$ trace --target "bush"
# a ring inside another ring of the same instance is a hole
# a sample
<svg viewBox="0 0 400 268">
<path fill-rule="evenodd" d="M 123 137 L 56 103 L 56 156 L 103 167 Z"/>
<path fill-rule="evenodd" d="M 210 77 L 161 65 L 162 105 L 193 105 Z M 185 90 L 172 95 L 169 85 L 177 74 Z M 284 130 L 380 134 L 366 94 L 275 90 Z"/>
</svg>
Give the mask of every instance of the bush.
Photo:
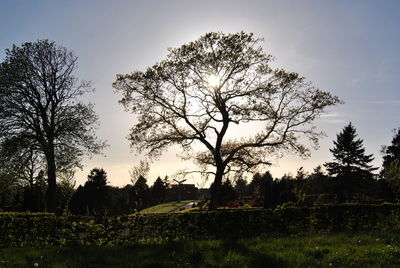
<svg viewBox="0 0 400 268">
<path fill-rule="evenodd" d="M 254 207 L 263 207 L 264 205 L 264 197 L 262 196 L 256 196 L 251 202 L 251 206 Z"/>
<path fill-rule="evenodd" d="M 241 206 L 239 202 L 235 200 L 236 201 L 232 201 L 228 202 L 227 206 L 230 208 L 239 208 Z"/>
<path fill-rule="evenodd" d="M 400 205 L 396 204 L 368 205 L 329 205 L 309 208 L 293 207 L 288 204 L 275 210 L 255 209 L 238 209 L 209 212 L 178 213 L 168 214 L 138 214 L 107 218 L 102 222 L 95 222 L 94 218 L 81 216 L 64 216 L 60 217 L 47 213 L 0 213 L 0 247 L 35 247 L 58 246 L 102 245 L 130 245 L 138 243 L 160 243 L 166 241 L 171 241 L 190 239 L 232 239 L 265 235 L 322 233 L 342 231 L 356 231 L 373 230 L 396 231 L 400 230 Z"/>
</svg>

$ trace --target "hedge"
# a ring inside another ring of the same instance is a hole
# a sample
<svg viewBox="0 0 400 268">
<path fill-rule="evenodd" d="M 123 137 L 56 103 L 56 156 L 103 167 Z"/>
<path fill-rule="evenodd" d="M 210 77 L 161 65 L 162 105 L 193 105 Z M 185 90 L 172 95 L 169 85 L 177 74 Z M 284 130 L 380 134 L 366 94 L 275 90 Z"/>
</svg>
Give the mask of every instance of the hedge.
<svg viewBox="0 0 400 268">
<path fill-rule="evenodd" d="M 137 214 L 109 218 L 97 223 L 94 218 L 83 216 L 63 216 L 59 217 L 48 213 L 0 213 L 0 247 L 36 247 L 59 246 L 112 245 L 130 245 L 140 243 L 157 243 L 174 240 L 193 239 L 232 239 L 265 235 L 325 233 L 343 231 L 383 230 L 396 231 L 400 229 L 400 204 L 383 204 L 381 205 L 328 205 L 308 208 L 294 207 L 288 207 L 272 210 L 257 209 L 247 210 L 226 210 L 210 212 L 163 214 Z"/>
</svg>

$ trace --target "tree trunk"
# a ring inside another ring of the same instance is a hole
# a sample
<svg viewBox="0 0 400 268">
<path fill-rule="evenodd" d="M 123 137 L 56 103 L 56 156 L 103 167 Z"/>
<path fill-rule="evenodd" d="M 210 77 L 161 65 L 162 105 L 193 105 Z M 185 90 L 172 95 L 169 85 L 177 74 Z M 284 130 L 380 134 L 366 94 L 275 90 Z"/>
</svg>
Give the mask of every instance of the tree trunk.
<svg viewBox="0 0 400 268">
<path fill-rule="evenodd" d="M 46 154 L 47 166 L 47 182 L 48 182 L 46 194 L 47 211 L 55 213 L 56 211 L 56 165 L 55 160 L 54 149 L 50 149 L 48 153 Z"/>
<path fill-rule="evenodd" d="M 224 171 L 222 168 L 218 168 L 217 166 L 217 170 L 214 181 L 211 186 L 210 189 L 211 198 L 210 202 L 209 211 L 215 211 L 217 208 L 219 201 L 220 187 L 221 189 L 223 175 Z"/>
</svg>

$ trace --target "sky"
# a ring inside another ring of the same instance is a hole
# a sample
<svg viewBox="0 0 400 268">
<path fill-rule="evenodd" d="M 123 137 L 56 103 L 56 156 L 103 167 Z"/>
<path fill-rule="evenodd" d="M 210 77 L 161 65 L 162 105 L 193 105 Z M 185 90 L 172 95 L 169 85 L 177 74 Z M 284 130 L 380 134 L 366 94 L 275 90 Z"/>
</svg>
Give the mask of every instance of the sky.
<svg viewBox="0 0 400 268">
<path fill-rule="evenodd" d="M 6 49 L 15 44 L 43 39 L 52 40 L 74 52 L 78 58 L 79 67 L 75 73 L 78 78 L 92 81 L 96 91 L 85 96 L 84 101 L 94 103 L 99 120 L 98 136 L 110 144 L 101 155 L 83 159 L 84 169 L 78 170 L 75 176 L 78 185 L 85 182 L 90 169 L 96 167 L 105 168 L 111 185 L 122 186 L 130 183 L 129 170 L 145 157 L 132 150 L 126 138 L 134 122 L 134 115 L 126 112 L 118 102 L 121 96 L 113 91 L 112 84 L 118 75 L 144 69 L 166 58 L 168 47 L 179 47 L 185 43 L 196 40 L 207 32 L 220 31 L 225 33 L 252 32 L 255 36 L 264 38 L 262 45 L 266 54 L 272 54 L 276 59 L 274 66 L 297 72 L 322 90 L 329 91 L 341 98 L 346 103 L 332 108 L 316 122 L 317 127 L 326 133 L 318 150 L 311 150 L 311 158 L 303 159 L 290 153 L 275 162 L 270 171 L 275 178 L 287 173 L 295 174 L 298 168 L 303 167 L 306 171 L 333 159 L 329 151 L 337 134 L 350 122 L 356 127 L 359 137 L 363 139 L 367 154 L 375 155 L 374 166 L 382 166 L 381 146 L 390 143 L 393 136 L 392 129 L 400 127 L 400 89 L 399 85 L 400 67 L 400 1 L 337 0 L 325 1 L 308 1 L 206 0 L 128 0 L 71 0 L 67 1 L 17 0 L 0 0 L 0 60 L 4 59 Z M 180 148 L 172 148 L 157 161 L 152 163 L 148 177 L 150 185 L 158 176 L 172 175 L 183 166 L 191 168 L 192 163 L 182 162 L 176 156 Z M 188 178 L 188 183 L 204 184 L 198 177 Z"/>
</svg>

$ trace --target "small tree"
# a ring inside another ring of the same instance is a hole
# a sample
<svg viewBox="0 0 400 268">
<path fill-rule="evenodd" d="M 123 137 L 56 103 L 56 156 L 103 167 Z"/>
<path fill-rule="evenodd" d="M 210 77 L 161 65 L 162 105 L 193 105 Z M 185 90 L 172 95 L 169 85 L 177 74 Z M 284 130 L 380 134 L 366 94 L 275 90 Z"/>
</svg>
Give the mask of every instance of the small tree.
<svg viewBox="0 0 400 268">
<path fill-rule="evenodd" d="M 164 202 L 166 198 L 167 190 L 168 189 L 167 186 L 163 180 L 159 177 L 158 177 L 151 188 L 152 200 L 154 203 L 158 204 Z"/>
<path fill-rule="evenodd" d="M 337 135 L 337 139 L 334 143 L 334 148 L 330 150 L 335 158 L 335 162 L 328 162 L 324 164 L 330 175 L 336 175 L 336 189 L 342 196 L 340 201 L 345 201 L 345 199 L 349 200 L 354 192 L 365 195 L 367 191 L 371 190 L 369 186 L 373 185 L 372 176 L 372 171 L 378 169 L 369 164 L 374 160 L 372 153 L 369 155 L 365 155 L 365 150 L 362 139 L 357 139 L 356 129 L 350 123 Z"/>
<path fill-rule="evenodd" d="M 363 139 L 357 139 L 356 129 L 352 126 L 351 122 L 346 126 L 344 127 L 343 131 L 338 134 L 336 141 L 333 141 L 335 147 L 329 151 L 334 155 L 335 161 L 325 163 L 325 167 L 326 167 L 330 175 L 338 175 L 347 174 L 353 172 L 363 172 L 369 174 L 373 171 L 378 169 L 368 164 L 374 159 L 372 154 L 368 155 L 365 154 L 365 149 L 363 146 Z"/>
<path fill-rule="evenodd" d="M 383 175 L 390 188 L 393 192 L 395 196 L 398 201 L 400 200 L 400 160 L 395 160 L 385 167 Z"/>
<path fill-rule="evenodd" d="M 393 131 L 395 135 L 394 135 L 390 146 L 382 146 L 383 160 L 381 175 L 387 183 L 395 195 L 397 200 L 400 200 L 400 128 Z"/>
<path fill-rule="evenodd" d="M 383 157 L 382 171 L 381 174 L 384 174 L 386 169 L 390 166 L 392 162 L 397 161 L 395 160 L 400 161 L 400 128 L 398 128 L 396 134 L 396 130 L 393 131 L 395 135 L 394 136 L 392 140 L 391 145 L 387 146 L 382 146 L 382 148 L 381 152 L 384 154 Z"/>
<path fill-rule="evenodd" d="M 94 186 L 92 187 L 104 187 L 108 183 L 107 178 L 107 174 L 105 170 L 101 168 L 93 168 L 88 176 L 88 177 L 87 183 Z"/>
<path fill-rule="evenodd" d="M 133 186 L 134 192 L 134 199 L 136 203 L 136 207 L 138 211 L 139 211 L 145 208 L 149 199 L 149 194 L 150 194 L 149 190 L 149 186 L 147 184 L 147 180 L 143 176 L 139 176 L 139 178 L 138 178 Z"/>
<path fill-rule="evenodd" d="M 171 49 L 166 59 L 143 72 L 138 71 L 125 75 L 118 75 L 113 87 L 123 93 L 122 104 L 137 115 L 137 122 L 132 129 L 129 138 L 132 145 L 140 151 L 147 151 L 151 157 L 157 157 L 168 147 L 175 144 L 180 145 L 184 151 L 183 159 L 194 158 L 201 167 L 201 172 L 214 175 L 211 191 L 210 211 L 216 208 L 224 175 L 230 172 L 238 172 L 253 171 L 259 166 L 271 164 L 266 158 L 283 150 L 293 150 L 304 156 L 310 151 L 300 142 L 299 137 L 309 138 L 316 146 L 320 134 L 311 124 L 314 119 L 318 117 L 325 108 L 340 102 L 337 97 L 316 88 L 296 73 L 271 68 L 270 63 L 274 57 L 265 54 L 259 44 L 263 40 L 242 32 L 234 34 L 209 33 L 190 43 L 176 49 Z M 252 123 L 263 123 L 263 128 L 250 137 L 228 138 L 233 124 L 245 126 Z M 206 151 L 189 152 L 199 143 Z"/>
<path fill-rule="evenodd" d="M 107 185 L 107 174 L 104 169 L 95 168 L 91 170 L 87 180 L 84 186 L 79 186 L 77 190 L 71 198 L 71 204 L 70 209 L 72 213 L 79 214 L 87 214 L 94 215 L 100 217 L 106 215 L 108 208 L 110 204 L 110 193 L 109 189 Z"/>
<path fill-rule="evenodd" d="M 45 168 L 43 160 L 34 145 L 31 144 L 29 140 L 19 136 L 20 137 L 12 137 L 3 139 L 2 143 L 0 143 L 0 173 L 7 174 L 13 178 L 13 183 L 20 186 L 27 186 L 31 189 L 35 183 L 35 179 Z"/>
<path fill-rule="evenodd" d="M 44 160 L 47 171 L 47 210 L 55 213 L 56 205 L 57 171 L 65 166 L 74 167 L 80 164 L 81 157 L 86 153 L 98 153 L 100 149 L 104 147 L 104 143 L 97 141 L 94 131 L 98 119 L 93 110 L 93 106 L 80 103 L 77 99 L 91 88 L 89 82 L 79 82 L 73 74 L 77 66 L 77 57 L 65 48 L 57 45 L 53 42 L 46 40 L 41 40 L 32 43 L 24 43 L 19 47 L 14 45 L 11 49 L 6 49 L 6 57 L 0 65 L 0 142 L 17 137 L 27 141 Z"/>
<path fill-rule="evenodd" d="M 222 183 L 221 192 L 221 196 L 219 205 L 226 206 L 227 206 L 230 201 L 233 201 L 237 199 L 237 194 L 229 178 Z"/>
<path fill-rule="evenodd" d="M 250 190 L 247 182 L 244 178 L 240 177 L 236 179 L 234 188 L 237 193 L 238 193 L 239 197 L 240 198 L 244 196 L 246 196 L 250 195 Z"/>
<path fill-rule="evenodd" d="M 264 175 L 263 177 L 265 186 L 264 191 L 264 208 L 273 208 L 274 206 L 274 198 L 273 194 L 274 188 L 274 181 L 272 175 L 268 170 Z"/>
</svg>

